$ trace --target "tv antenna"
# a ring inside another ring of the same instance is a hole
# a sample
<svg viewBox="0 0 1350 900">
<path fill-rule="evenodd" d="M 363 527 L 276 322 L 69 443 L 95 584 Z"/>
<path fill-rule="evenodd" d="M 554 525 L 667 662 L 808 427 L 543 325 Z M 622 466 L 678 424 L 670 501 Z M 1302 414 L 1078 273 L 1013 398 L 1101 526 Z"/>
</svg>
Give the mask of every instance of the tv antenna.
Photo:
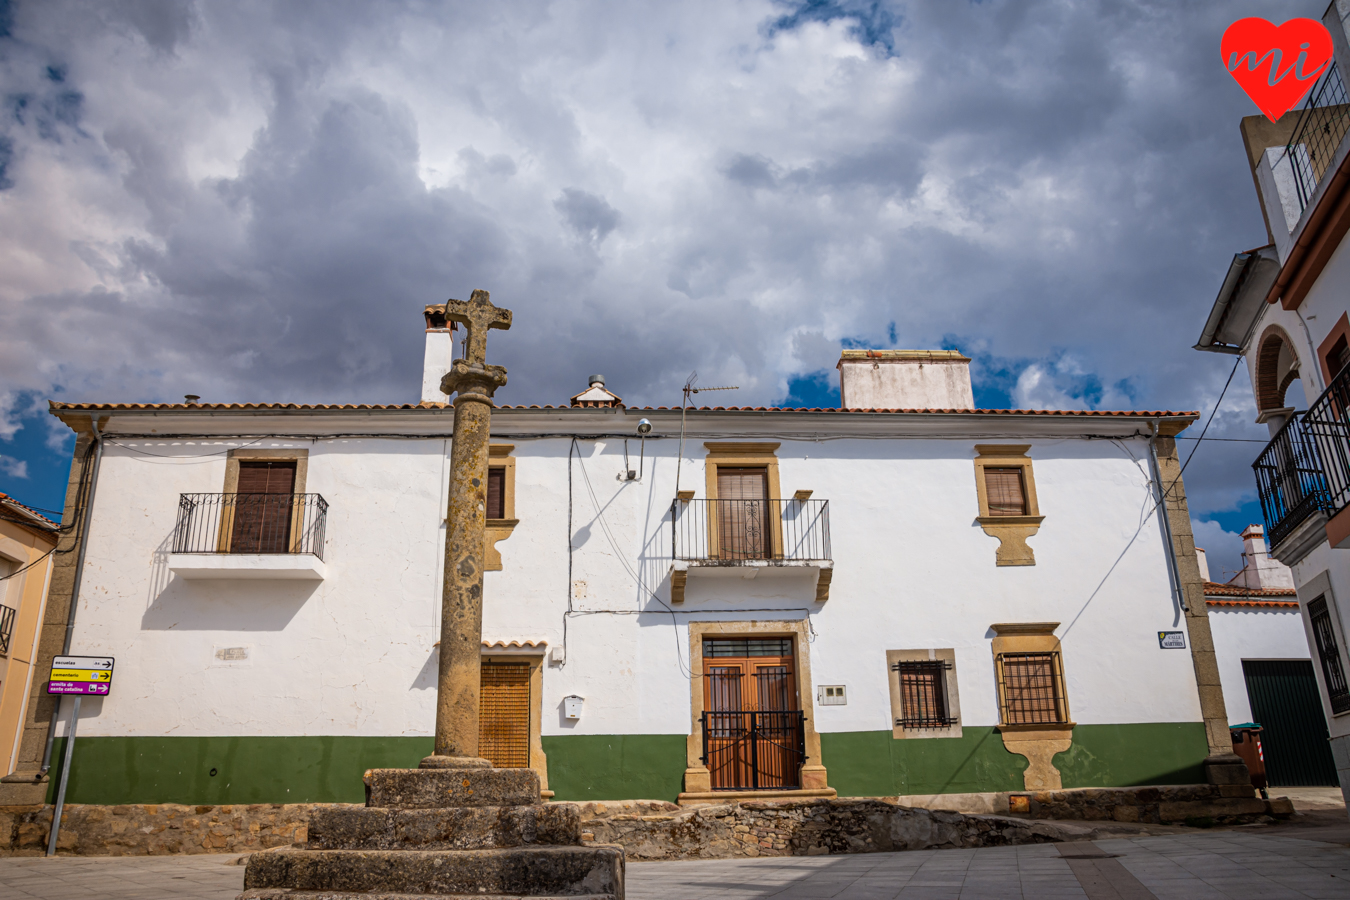
<svg viewBox="0 0 1350 900">
<path fill-rule="evenodd" d="M 683 457 L 685 430 L 685 412 L 690 400 L 691 395 L 702 392 L 736 390 L 740 386 L 728 386 L 696 387 L 698 376 L 697 371 L 692 371 L 682 389 L 683 395 L 681 410 L 681 423 L 679 453 L 677 461 L 676 495 L 679 496 L 681 466 Z"/>
</svg>

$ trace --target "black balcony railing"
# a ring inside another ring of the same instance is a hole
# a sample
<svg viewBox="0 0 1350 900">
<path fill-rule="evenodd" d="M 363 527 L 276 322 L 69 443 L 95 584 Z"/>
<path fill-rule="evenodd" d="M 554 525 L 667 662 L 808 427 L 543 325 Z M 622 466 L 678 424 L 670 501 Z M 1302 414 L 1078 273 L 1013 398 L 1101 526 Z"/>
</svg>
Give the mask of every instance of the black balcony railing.
<svg viewBox="0 0 1350 900">
<path fill-rule="evenodd" d="M 676 500 L 672 506 L 673 535 L 672 554 L 675 559 L 724 562 L 731 565 L 748 560 L 831 560 L 828 500 Z"/>
<path fill-rule="evenodd" d="M 9 655 L 17 611 L 13 608 L 5 605 L 0 605 L 0 654 Z"/>
<path fill-rule="evenodd" d="M 1315 441 L 1322 471 L 1325 476 L 1325 508 L 1328 514 L 1334 514 L 1350 504 L 1350 397 L 1350 366 L 1340 372 L 1321 395 L 1311 404 L 1303 417 L 1305 431 Z"/>
<path fill-rule="evenodd" d="M 1275 547 L 1312 513 L 1325 507 L 1327 500 L 1327 483 L 1317 443 L 1307 429 L 1303 414 L 1295 413 L 1284 425 L 1253 464 L 1270 546 Z"/>
<path fill-rule="evenodd" d="M 1285 150 L 1290 160 L 1301 210 L 1306 209 L 1316 191 L 1317 186 L 1330 167 L 1340 143 L 1350 128 L 1350 107 L 1340 74 L 1333 62 L 1314 89 Z"/>
<path fill-rule="evenodd" d="M 319 494 L 248 494 L 184 494 L 180 496 L 179 512 L 174 541 L 174 553 L 290 554 L 311 554 L 322 559 L 325 538 L 327 503 Z"/>
<path fill-rule="evenodd" d="M 800 711 L 712 711 L 702 713 L 703 749 L 702 760 L 709 770 L 712 790 L 800 789 L 800 770 L 805 761 L 804 714 Z"/>
</svg>

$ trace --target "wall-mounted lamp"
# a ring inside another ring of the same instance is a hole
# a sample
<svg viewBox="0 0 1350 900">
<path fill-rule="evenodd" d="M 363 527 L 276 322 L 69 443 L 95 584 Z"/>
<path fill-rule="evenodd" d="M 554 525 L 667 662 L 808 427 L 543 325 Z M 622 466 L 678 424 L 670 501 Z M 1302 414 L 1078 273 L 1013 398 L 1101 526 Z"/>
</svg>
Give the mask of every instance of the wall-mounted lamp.
<svg viewBox="0 0 1350 900">
<path fill-rule="evenodd" d="M 647 418 L 641 418 L 636 429 L 637 433 L 641 439 L 640 462 L 640 469 L 636 471 L 627 468 L 627 459 L 625 464 L 626 472 L 626 481 L 640 480 L 642 476 L 645 465 L 645 437 L 652 431 L 652 423 Z"/>
</svg>

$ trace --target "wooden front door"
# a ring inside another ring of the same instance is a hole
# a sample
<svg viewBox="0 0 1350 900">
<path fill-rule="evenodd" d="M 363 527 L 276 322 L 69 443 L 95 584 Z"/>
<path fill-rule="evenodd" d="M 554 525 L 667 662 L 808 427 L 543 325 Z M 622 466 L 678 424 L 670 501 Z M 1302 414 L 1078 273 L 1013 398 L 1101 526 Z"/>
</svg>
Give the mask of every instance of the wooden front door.
<svg viewBox="0 0 1350 900">
<path fill-rule="evenodd" d="M 771 556 L 772 538 L 769 528 L 768 472 L 766 467 L 717 467 L 717 525 L 719 537 L 720 559 L 762 559 Z"/>
<path fill-rule="evenodd" d="M 800 787 L 800 771 L 804 750 L 801 715 L 798 702 L 791 638 L 744 639 L 708 638 L 704 640 L 704 691 L 706 760 L 713 790 L 791 789 Z"/>
<path fill-rule="evenodd" d="M 230 553 L 289 553 L 292 520 L 296 462 L 292 461 L 241 461 L 234 503 Z"/>
</svg>

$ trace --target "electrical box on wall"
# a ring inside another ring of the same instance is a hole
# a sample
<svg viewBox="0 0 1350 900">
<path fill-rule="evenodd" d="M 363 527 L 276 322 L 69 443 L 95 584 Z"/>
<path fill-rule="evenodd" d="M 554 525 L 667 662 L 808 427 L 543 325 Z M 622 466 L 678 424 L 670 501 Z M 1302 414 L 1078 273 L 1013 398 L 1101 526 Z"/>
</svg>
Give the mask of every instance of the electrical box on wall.
<svg viewBox="0 0 1350 900">
<path fill-rule="evenodd" d="M 584 698 L 576 695 L 570 695 L 564 698 L 564 715 L 567 720 L 576 720 L 580 719 L 584 702 Z"/>
<path fill-rule="evenodd" d="M 846 687 L 842 685 L 835 685 L 829 686 L 823 685 L 818 687 L 817 700 L 817 705 L 847 705 L 846 691 Z"/>
</svg>

